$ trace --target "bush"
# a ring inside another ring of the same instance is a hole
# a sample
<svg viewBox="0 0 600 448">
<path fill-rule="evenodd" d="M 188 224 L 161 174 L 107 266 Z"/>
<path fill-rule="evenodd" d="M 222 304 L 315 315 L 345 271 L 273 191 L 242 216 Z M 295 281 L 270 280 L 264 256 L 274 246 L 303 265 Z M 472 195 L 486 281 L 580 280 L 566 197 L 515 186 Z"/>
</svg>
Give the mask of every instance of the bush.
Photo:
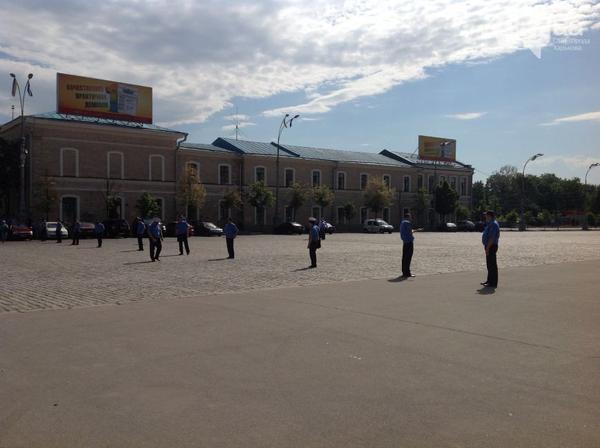
<svg viewBox="0 0 600 448">
<path fill-rule="evenodd" d="M 514 210 L 512 210 L 505 215 L 503 220 L 504 220 L 508 228 L 509 227 L 514 227 L 517 223 L 519 218 L 519 214 Z"/>
</svg>

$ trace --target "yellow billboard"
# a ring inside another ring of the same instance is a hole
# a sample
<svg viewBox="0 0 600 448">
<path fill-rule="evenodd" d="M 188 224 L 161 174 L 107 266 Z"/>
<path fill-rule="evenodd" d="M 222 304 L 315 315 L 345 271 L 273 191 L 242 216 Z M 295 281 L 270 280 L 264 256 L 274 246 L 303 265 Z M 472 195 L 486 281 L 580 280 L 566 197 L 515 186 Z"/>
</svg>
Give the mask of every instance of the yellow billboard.
<svg viewBox="0 0 600 448">
<path fill-rule="evenodd" d="M 443 161 L 456 161 L 456 140 L 444 138 L 418 135 L 418 146 L 419 158 L 426 160 Z"/>
<path fill-rule="evenodd" d="M 152 123 L 152 88 L 149 87 L 59 73 L 57 73 L 57 113 L 81 115 L 120 120 L 147 123 Z"/>
</svg>

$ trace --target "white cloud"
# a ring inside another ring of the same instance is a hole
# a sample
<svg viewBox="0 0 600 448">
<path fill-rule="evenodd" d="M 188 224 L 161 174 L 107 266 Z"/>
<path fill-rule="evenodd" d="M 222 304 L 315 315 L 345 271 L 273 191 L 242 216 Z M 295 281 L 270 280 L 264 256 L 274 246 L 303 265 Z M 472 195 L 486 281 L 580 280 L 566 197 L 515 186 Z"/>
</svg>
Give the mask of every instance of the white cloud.
<svg viewBox="0 0 600 448">
<path fill-rule="evenodd" d="M 255 126 L 256 124 L 252 122 L 240 122 L 237 124 L 238 125 L 234 124 L 225 125 L 221 127 L 221 130 L 226 131 L 236 130 L 236 125 L 238 129 L 245 128 L 251 126 Z"/>
<path fill-rule="evenodd" d="M 543 48 L 551 43 L 551 35 L 579 35 L 600 24 L 600 3 L 589 0 L 474 0 L 470 1 L 436 0 L 417 2 L 406 0 L 368 1 L 358 0 L 263 0 L 259 2 L 206 0 L 200 2 L 177 0 L 83 2 L 76 0 L 21 0 L 4 7 L 0 20 L 0 72 L 34 73 L 33 87 L 36 95 L 28 107 L 29 111 L 40 112 L 54 109 L 56 71 L 149 85 L 153 87 L 155 120 L 164 125 L 202 122 L 215 113 L 229 108 L 233 98 L 265 98 L 290 92 L 305 96 L 296 103 L 264 111 L 265 116 L 278 116 L 284 112 L 308 114 L 324 113 L 345 102 L 383 93 L 400 84 L 425 77 L 430 69 L 450 64 L 480 61 L 529 48 Z M 6 100 L 0 100 L 0 111 L 9 107 Z"/>
<path fill-rule="evenodd" d="M 600 111 L 591 112 L 575 115 L 562 117 L 555 119 L 550 122 L 545 123 L 541 123 L 542 126 L 554 126 L 563 123 L 581 122 L 588 121 L 600 121 Z"/>
<path fill-rule="evenodd" d="M 488 112 L 470 112 L 468 113 L 464 113 L 450 114 L 446 115 L 447 117 L 456 119 L 461 120 L 472 120 L 477 119 L 485 115 Z"/>
<path fill-rule="evenodd" d="M 538 158 L 535 162 L 535 165 L 548 167 L 547 166 L 561 165 L 580 171 L 588 168 L 593 163 L 600 162 L 600 156 L 593 157 L 593 156 L 578 154 L 571 155 L 549 155 Z M 534 166 L 532 164 L 527 166 Z"/>
<path fill-rule="evenodd" d="M 246 121 L 250 119 L 251 118 L 247 115 L 243 114 L 235 114 L 231 115 L 228 115 L 223 117 L 223 119 L 230 121 Z"/>
</svg>

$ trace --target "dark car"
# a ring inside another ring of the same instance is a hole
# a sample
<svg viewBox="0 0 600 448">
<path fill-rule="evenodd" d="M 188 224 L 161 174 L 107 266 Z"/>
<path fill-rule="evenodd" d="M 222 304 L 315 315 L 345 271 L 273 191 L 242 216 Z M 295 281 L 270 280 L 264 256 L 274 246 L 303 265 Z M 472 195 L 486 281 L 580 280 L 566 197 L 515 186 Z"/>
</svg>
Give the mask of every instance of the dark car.
<svg viewBox="0 0 600 448">
<path fill-rule="evenodd" d="M 95 235 L 95 224 L 91 222 L 80 222 L 80 237 L 84 238 L 87 237 L 94 237 Z"/>
<path fill-rule="evenodd" d="M 478 222 L 474 223 L 475 227 L 475 231 L 481 232 L 485 229 L 486 223 L 482 221 L 476 221 Z"/>
<path fill-rule="evenodd" d="M 472 221 L 466 220 L 462 220 L 457 223 L 457 230 L 460 231 L 466 231 L 470 232 L 475 231 L 475 225 Z"/>
<path fill-rule="evenodd" d="M 176 235 L 176 228 L 177 222 L 171 222 L 166 225 L 166 231 L 165 235 L 171 237 L 175 237 Z M 188 237 L 194 235 L 194 226 L 189 223 L 188 224 Z"/>
<path fill-rule="evenodd" d="M 275 227 L 274 233 L 279 234 L 302 234 L 304 231 L 304 226 L 296 222 L 285 222 Z"/>
<path fill-rule="evenodd" d="M 126 237 L 130 235 L 130 227 L 126 220 L 122 219 L 110 219 L 103 222 L 105 229 L 105 236 L 114 238 L 121 237 L 121 236 Z"/>
<path fill-rule="evenodd" d="M 33 239 L 33 231 L 31 227 L 25 224 L 12 224 L 9 229 L 8 239 L 13 240 L 22 240 Z"/>
<path fill-rule="evenodd" d="M 223 229 L 218 227 L 212 222 L 198 222 L 193 225 L 194 227 L 194 235 L 199 236 L 223 236 Z"/>
<path fill-rule="evenodd" d="M 454 223 L 449 222 L 447 223 L 441 223 L 438 228 L 439 231 L 446 232 L 456 232 L 457 230 L 457 225 Z"/>
</svg>

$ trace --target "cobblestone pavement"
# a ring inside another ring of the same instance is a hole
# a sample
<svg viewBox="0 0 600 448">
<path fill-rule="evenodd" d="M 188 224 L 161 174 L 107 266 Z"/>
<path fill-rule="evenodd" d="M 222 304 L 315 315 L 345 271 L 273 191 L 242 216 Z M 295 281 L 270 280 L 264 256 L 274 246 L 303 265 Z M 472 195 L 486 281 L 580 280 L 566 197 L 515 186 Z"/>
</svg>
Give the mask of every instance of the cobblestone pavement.
<svg viewBox="0 0 600 448">
<path fill-rule="evenodd" d="M 372 278 L 389 278 L 399 275 L 401 256 L 401 244 L 398 235 L 338 234 L 327 237 L 319 254 L 319 269 L 306 270 L 309 262 L 305 236 L 241 236 L 236 241 L 236 260 L 227 260 L 224 238 L 190 238 L 191 256 L 178 256 L 177 242 L 171 238 L 165 240 L 160 262 L 151 263 L 147 252 L 138 252 L 136 239 L 105 240 L 103 248 L 97 250 L 95 240 L 82 240 L 80 246 L 70 246 L 69 240 L 60 245 L 52 241 L 8 242 L 0 246 L 1 273 L 0 294 L 0 312 L 21 312 L 112 304 L 169 297 L 178 298 L 210 294 L 305 285 Z M 503 232 L 498 256 L 500 267 L 534 265 L 600 259 L 600 232 L 549 231 L 545 232 Z M 440 234 L 436 233 L 417 233 L 412 269 L 418 276 L 448 272 L 485 270 L 485 263 L 479 233 Z M 474 282 L 480 281 L 482 276 L 475 276 Z"/>
</svg>

